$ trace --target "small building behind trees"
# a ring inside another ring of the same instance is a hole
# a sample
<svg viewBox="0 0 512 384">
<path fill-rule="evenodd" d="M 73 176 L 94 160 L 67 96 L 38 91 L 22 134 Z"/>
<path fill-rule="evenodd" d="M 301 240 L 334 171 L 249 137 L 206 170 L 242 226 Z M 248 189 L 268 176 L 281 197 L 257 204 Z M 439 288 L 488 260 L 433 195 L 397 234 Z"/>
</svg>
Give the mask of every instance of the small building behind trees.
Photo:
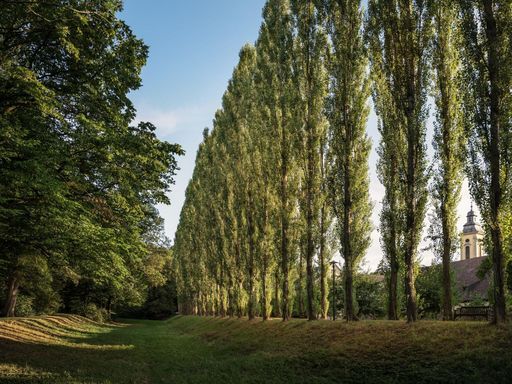
<svg viewBox="0 0 512 384">
<path fill-rule="evenodd" d="M 460 260 L 466 260 L 476 258 L 484 257 L 485 253 L 483 246 L 484 233 L 480 225 L 476 220 L 476 216 L 474 212 L 472 206 L 467 215 L 467 221 L 463 227 L 463 231 L 461 234 L 461 249 Z"/>
<path fill-rule="evenodd" d="M 476 216 L 472 206 L 467 215 L 467 221 L 464 225 L 461 235 L 460 260 L 452 262 L 451 266 L 454 272 L 460 303 L 465 303 L 479 300 L 488 301 L 489 277 L 487 272 L 483 277 L 478 273 L 482 264 L 487 260 L 483 243 L 484 233 L 480 225 L 476 220 Z"/>
</svg>

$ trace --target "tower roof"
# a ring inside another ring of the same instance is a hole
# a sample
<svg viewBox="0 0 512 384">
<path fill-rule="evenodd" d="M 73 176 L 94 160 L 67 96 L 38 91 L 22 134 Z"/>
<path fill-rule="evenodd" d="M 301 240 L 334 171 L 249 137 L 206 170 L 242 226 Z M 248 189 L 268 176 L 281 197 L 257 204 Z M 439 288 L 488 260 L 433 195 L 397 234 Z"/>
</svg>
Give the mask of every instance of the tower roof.
<svg viewBox="0 0 512 384">
<path fill-rule="evenodd" d="M 467 221 L 465 225 L 464 223 L 463 229 L 463 233 L 478 233 L 482 232 L 482 229 L 480 225 L 476 220 L 476 216 L 473 210 L 473 209 L 472 205 L 470 210 L 467 215 Z"/>
</svg>

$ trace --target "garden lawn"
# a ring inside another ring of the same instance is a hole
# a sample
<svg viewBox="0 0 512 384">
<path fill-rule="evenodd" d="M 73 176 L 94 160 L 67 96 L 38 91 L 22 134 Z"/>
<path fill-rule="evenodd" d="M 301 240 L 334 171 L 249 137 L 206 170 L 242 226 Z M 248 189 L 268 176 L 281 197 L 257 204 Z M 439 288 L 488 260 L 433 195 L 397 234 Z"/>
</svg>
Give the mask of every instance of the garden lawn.
<svg viewBox="0 0 512 384">
<path fill-rule="evenodd" d="M 77 316 L 57 315 L 53 316 L 0 320 L 0 383 L 304 383 L 512 383 L 512 326 L 495 327 L 482 322 L 455 322 L 421 321 L 411 325 L 401 321 L 363 321 L 355 323 L 295 320 L 284 323 L 280 320 L 260 321 L 179 316 L 166 321 L 125 321 L 104 326 Z"/>
</svg>

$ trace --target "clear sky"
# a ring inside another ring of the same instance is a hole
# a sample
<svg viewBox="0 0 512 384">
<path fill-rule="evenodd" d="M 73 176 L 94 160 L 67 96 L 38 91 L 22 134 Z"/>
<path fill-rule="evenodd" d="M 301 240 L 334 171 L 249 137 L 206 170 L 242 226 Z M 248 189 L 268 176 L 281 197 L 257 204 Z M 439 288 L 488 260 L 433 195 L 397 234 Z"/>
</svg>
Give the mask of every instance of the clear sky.
<svg viewBox="0 0 512 384">
<path fill-rule="evenodd" d="M 221 99 L 233 69 L 237 63 L 239 50 L 246 43 L 254 43 L 258 35 L 264 0 L 199 0 L 195 1 L 179 0 L 125 0 L 121 17 L 150 48 L 148 62 L 142 73 L 143 87 L 130 95 L 138 111 L 137 119 L 151 122 L 157 126 L 157 133 L 161 139 L 181 144 L 187 153 L 179 159 L 180 170 L 176 178 L 176 183 L 170 195 L 172 206 L 158 206 L 165 221 L 166 235 L 172 240 L 178 223 L 186 187 L 192 175 L 197 148 L 202 138 L 202 132 L 205 127 L 211 128 L 215 111 L 220 107 Z M 372 112 L 368 125 L 368 131 L 374 143 L 370 160 L 371 178 L 371 196 L 375 204 L 373 217 L 374 225 L 378 226 L 381 199 L 383 195 L 383 187 L 378 181 L 375 173 L 376 155 L 375 149 L 379 140 L 376 118 Z M 372 236 L 372 243 L 365 261 L 365 268 L 374 270 L 382 256 L 379 241 L 379 232 L 375 230 Z M 459 211 L 459 226 L 461 230 L 470 204 L 469 194 L 465 185 Z M 423 263 L 429 264 L 432 256 L 428 253 L 421 255 Z M 431 133 L 432 127 L 431 120 L 428 127 Z"/>
</svg>

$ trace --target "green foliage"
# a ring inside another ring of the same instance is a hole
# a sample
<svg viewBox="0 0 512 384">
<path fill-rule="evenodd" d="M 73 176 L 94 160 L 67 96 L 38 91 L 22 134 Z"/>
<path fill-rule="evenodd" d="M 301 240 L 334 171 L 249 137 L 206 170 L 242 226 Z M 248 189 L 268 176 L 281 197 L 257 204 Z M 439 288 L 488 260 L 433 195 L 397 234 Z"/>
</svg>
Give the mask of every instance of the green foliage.
<svg viewBox="0 0 512 384">
<path fill-rule="evenodd" d="M 343 45 L 329 47 L 330 37 L 341 32 L 327 29 L 326 4 L 304 1 L 268 0 L 263 11 L 263 21 L 255 48 L 249 45 L 242 48 L 239 61 L 223 97 L 222 108 L 216 114 L 212 131 L 205 131 L 203 143 L 199 147 L 193 176 L 188 186 L 176 236 L 175 247 L 178 298 L 181 312 L 188 313 L 254 317 L 259 314 L 266 320 L 271 313 L 287 320 L 291 315 L 326 318 L 328 308 L 328 263 L 336 246 L 332 205 L 328 198 L 329 177 L 335 177 L 338 183 L 340 167 L 332 170 L 335 156 L 331 156 L 333 141 L 328 138 L 329 115 L 326 103 L 330 92 L 338 92 L 337 80 L 351 72 L 340 59 L 328 63 L 329 51 L 342 55 Z M 351 241 L 356 257 L 355 266 L 365 253 L 369 243 L 371 205 L 368 200 L 368 159 L 370 144 L 364 132 L 368 110 L 366 102 L 370 91 L 364 68 L 366 62 L 364 58 L 356 64 L 355 80 L 345 85 L 345 90 L 358 83 L 362 89 L 354 98 L 358 105 L 350 117 L 359 119 L 354 128 L 354 146 L 346 150 L 358 152 L 353 164 L 354 177 L 351 192 L 354 203 Z M 358 30 L 362 25 L 359 4 L 351 4 Z M 341 104 L 333 97 L 330 107 L 332 117 Z M 363 53 L 361 36 L 358 31 L 357 49 Z M 343 20 L 336 19 L 336 28 L 343 28 Z M 340 135 L 338 144 L 344 141 Z"/>
<path fill-rule="evenodd" d="M 384 239 L 389 257 L 394 271 L 398 269 L 397 242 L 402 242 L 400 247 L 405 269 L 405 292 L 407 299 L 407 321 L 416 321 L 416 295 L 414 283 L 414 267 L 426 212 L 428 174 L 427 169 L 426 145 L 427 95 L 429 76 L 428 51 L 431 39 L 431 22 L 426 7 L 429 2 L 419 1 L 388 1 L 374 0 L 369 2 L 368 39 L 375 82 L 374 97 L 382 134 L 380 176 L 386 189 L 380 227 L 390 225 L 384 232 L 388 233 L 388 239 Z M 396 313 L 390 313 L 390 318 L 396 317 Z"/>
<path fill-rule="evenodd" d="M 98 2 L 50 1 L 41 2 L 10 2 L 3 4 L 0 19 L 0 177 L 0 247 L 5 250 L 0 256 L 1 275 L 35 300 L 36 311 L 51 311 L 56 309 L 63 289 L 70 285 L 86 285 L 100 307 L 107 301 L 121 303 L 137 299 L 137 292 L 145 283 L 140 273 L 147 251 L 146 235 L 159 225 L 153 204 L 170 202 L 166 194 L 170 189 L 177 166 L 175 156 L 182 153 L 180 146 L 157 140 L 154 125 L 145 122 L 130 126 L 136 112 L 126 94 L 140 86 L 140 73 L 147 57 L 147 48 L 116 15 L 122 9 L 119 1 Z M 11 288 L 4 296 L 14 297 Z"/>
<path fill-rule="evenodd" d="M 465 139 L 463 129 L 463 118 L 461 104 L 460 77 L 460 61 L 458 48 L 461 44 L 456 8 L 452 1 L 439 1 L 430 3 L 430 11 L 433 17 L 434 33 L 432 55 L 432 63 L 434 76 L 433 95 L 436 107 L 433 142 L 435 166 L 430 188 L 434 211 L 431 220 L 429 231 L 433 246 L 433 250 L 437 258 L 443 261 L 444 272 L 439 276 L 443 284 L 443 318 L 452 319 L 452 311 L 450 271 L 450 263 L 458 248 L 457 215 L 457 207 L 459 202 L 462 183 L 465 151 Z"/>
<path fill-rule="evenodd" d="M 367 69 L 368 61 L 362 34 L 362 11 L 358 0 L 344 2 L 330 1 L 326 2 L 327 23 L 331 44 L 329 55 L 330 90 L 326 109 L 330 124 L 328 157 L 330 164 L 330 171 L 328 177 L 330 202 L 337 221 L 336 227 L 340 245 L 340 253 L 344 260 L 344 271 L 346 298 L 347 303 L 345 316 L 351 321 L 355 316 L 355 312 L 352 308 L 352 295 L 353 276 L 371 243 L 370 235 L 373 229 L 371 221 L 372 207 L 369 191 L 369 157 L 371 149 L 371 142 L 366 132 L 366 126 L 369 112 L 368 101 L 370 94 L 370 83 Z"/>
<path fill-rule="evenodd" d="M 23 294 L 20 294 L 17 299 L 17 303 L 15 311 L 15 316 L 20 317 L 34 316 L 35 312 L 33 306 L 34 302 L 34 298 Z"/>
<path fill-rule="evenodd" d="M 354 286 L 355 292 L 355 297 L 358 308 L 357 313 L 358 318 L 373 319 L 383 318 L 385 315 L 386 303 L 385 284 L 384 280 L 381 280 L 381 275 L 371 274 L 361 274 L 356 277 Z"/>
<path fill-rule="evenodd" d="M 509 256 L 504 247 L 504 236 L 507 226 L 506 212 L 510 210 L 511 194 L 511 185 L 510 170 L 512 165 L 509 154 L 512 146 L 512 60 L 511 36 L 512 26 L 512 9 L 509 1 L 478 1 L 458 0 L 462 35 L 463 91 L 463 108 L 466 119 L 465 129 L 468 140 L 468 159 L 466 170 L 472 196 L 480 208 L 486 232 L 486 249 L 493 262 L 493 298 L 496 322 L 503 322 L 506 317 L 506 278 L 505 269 Z"/>
</svg>

